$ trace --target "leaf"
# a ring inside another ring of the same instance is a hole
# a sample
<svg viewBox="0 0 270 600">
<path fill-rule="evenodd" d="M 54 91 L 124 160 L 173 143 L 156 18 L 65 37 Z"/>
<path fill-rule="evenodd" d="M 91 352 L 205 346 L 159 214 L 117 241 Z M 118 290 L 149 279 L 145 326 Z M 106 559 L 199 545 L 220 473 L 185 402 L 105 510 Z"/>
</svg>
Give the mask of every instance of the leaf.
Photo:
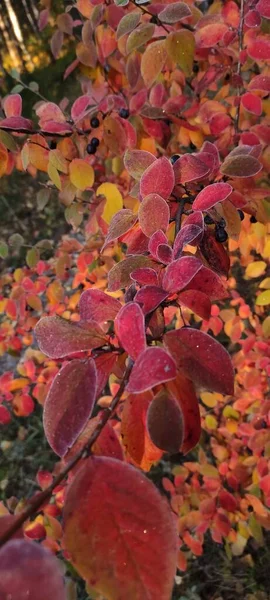
<svg viewBox="0 0 270 600">
<path fill-rule="evenodd" d="M 130 465 L 110 458 L 90 457 L 79 471 L 67 491 L 64 509 L 64 536 L 63 545 L 72 557 L 72 563 L 80 575 L 96 590 L 102 595 L 113 600 L 125 599 L 140 600 L 147 598 L 151 600 L 169 600 L 171 596 L 177 560 L 178 538 L 175 523 L 168 505 L 151 482 Z"/>
<path fill-rule="evenodd" d="M 27 596 L 27 600 L 48 600 L 48 597 L 58 600 L 65 600 L 64 580 L 58 561 L 52 553 L 39 544 L 29 541 L 17 539 L 13 539 L 4 545 L 0 550 L 0 595 L 1 599 L 20 600 L 24 600 Z"/>
<path fill-rule="evenodd" d="M 252 40 L 252 37 L 250 42 L 247 46 L 247 52 L 248 56 L 256 61 L 260 61 L 269 60 L 270 56 L 270 39 L 265 36 L 258 36 Z"/>
<path fill-rule="evenodd" d="M 233 190 L 231 185 L 227 183 L 215 183 L 205 187 L 197 196 L 193 204 L 193 210 L 198 210 L 203 211 L 207 210 L 212 207 L 216 204 L 223 201 L 230 195 Z"/>
<path fill-rule="evenodd" d="M 5 114 L 6 117 L 20 117 L 22 110 L 22 99 L 20 95 L 18 94 L 10 94 L 3 99 L 2 104 Z"/>
<path fill-rule="evenodd" d="M 153 164 L 149 166 L 143 174 L 140 183 L 140 192 L 143 199 L 150 194 L 156 193 L 166 200 L 168 199 L 173 189 L 175 183 L 174 176 L 173 168 L 169 160 L 165 157 L 160 157 L 162 158 L 157 159 Z"/>
<path fill-rule="evenodd" d="M 184 437 L 184 427 L 182 414 L 178 404 L 168 393 L 164 388 L 156 395 L 150 404 L 147 414 L 147 427 L 151 439 L 156 446 L 166 452 L 174 454 L 180 451 Z"/>
<path fill-rule="evenodd" d="M 17 146 L 15 141 L 11 135 L 8 132 L 0 130 L 0 143 L 6 147 L 6 148 L 12 152 L 18 151 L 17 150 Z M 2 164 L 0 170 L 1 173 L 2 168 Z M 1 164 L 2 162 L 2 155 L 1 157 Z"/>
<path fill-rule="evenodd" d="M 103 220 L 107 223 L 110 223 L 112 219 L 123 207 L 123 199 L 121 194 L 117 186 L 113 183 L 108 182 L 100 185 L 97 189 L 96 194 L 97 196 L 101 195 L 105 196 L 106 200 L 105 206 L 102 215 Z"/>
<path fill-rule="evenodd" d="M 127 34 L 134 30 L 140 22 L 141 14 L 142 13 L 134 11 L 132 12 L 127 14 L 122 17 L 118 24 L 116 34 L 116 38 L 119 40 L 122 36 Z"/>
<path fill-rule="evenodd" d="M 76 158 L 71 161 L 69 168 L 70 178 L 71 183 L 77 188 L 82 191 L 92 187 L 94 182 L 94 172 L 93 167 L 84 160 L 82 159 Z"/>
<path fill-rule="evenodd" d="M 139 180 L 148 167 L 155 161 L 156 161 L 156 157 L 149 152 L 144 151 L 135 149 L 133 150 L 128 149 L 125 153 L 124 158 L 124 163 L 125 167 L 128 172 L 134 179 Z"/>
<path fill-rule="evenodd" d="M 149 237 L 154 233 L 159 230 L 167 231 L 166 230 L 169 224 L 170 212 L 169 207 L 166 201 L 158 194 L 153 193 L 144 197 L 143 201 L 140 205 L 138 215 L 141 228 L 144 234 Z"/>
<path fill-rule="evenodd" d="M 144 315 L 139 305 L 134 302 L 129 302 L 121 308 L 115 320 L 115 332 L 121 345 L 133 360 L 136 360 L 138 357 L 146 348 L 145 324 Z"/>
<path fill-rule="evenodd" d="M 173 250 L 173 259 L 179 258 L 182 253 L 184 247 L 188 244 L 193 246 L 199 244 L 200 241 L 205 231 L 199 226 L 195 224 L 187 224 L 182 227 L 176 236 L 174 243 Z"/>
<path fill-rule="evenodd" d="M 211 269 L 224 276 L 228 277 L 230 266 L 230 258 L 224 246 L 216 240 L 214 231 L 207 229 L 205 231 L 199 247 L 201 253 L 206 260 Z"/>
<path fill-rule="evenodd" d="M 13 247 L 17 250 L 21 248 L 21 247 L 25 242 L 24 243 L 24 238 L 19 234 L 17 233 L 15 233 L 11 235 L 8 240 L 8 244 Z"/>
<path fill-rule="evenodd" d="M 26 263 L 29 268 L 34 268 L 37 264 L 40 258 L 40 253 L 38 249 L 36 248 L 32 248 L 26 252 Z"/>
<path fill-rule="evenodd" d="M 188 5 L 183 2 L 176 2 L 166 6 L 158 15 L 159 20 L 164 23 L 173 24 L 192 15 L 191 11 Z"/>
<path fill-rule="evenodd" d="M 130 457 L 133 463 L 148 472 L 152 465 L 158 461 L 162 455 L 162 451 L 154 445 L 150 438 L 146 426 L 145 428 L 147 410 L 153 397 L 152 392 L 148 391 L 141 394 L 131 394 L 125 399 L 121 416 L 121 435 L 126 454 Z"/>
<path fill-rule="evenodd" d="M 89 40 L 86 46 L 83 42 L 79 42 L 76 46 L 76 54 L 77 58 L 83 65 L 91 68 L 95 68 L 97 61 L 97 54 L 96 47 L 93 41 Z"/>
<path fill-rule="evenodd" d="M 267 18 L 265 19 L 270 19 L 270 9 L 269 5 L 268 0 L 259 0 L 259 1 L 256 5 L 256 9 L 262 17 Z"/>
<path fill-rule="evenodd" d="M 199 180 L 205 177 L 209 174 L 210 170 L 209 166 L 202 161 L 199 157 L 192 154 L 184 154 L 174 163 L 173 168 L 175 176 L 175 184 L 184 184 L 189 183 L 193 181 Z"/>
<path fill-rule="evenodd" d="M 109 227 L 109 229 L 102 248 L 101 253 L 105 247 L 111 242 L 119 238 L 124 234 L 130 230 L 137 221 L 137 216 L 129 209 L 122 209 L 115 214 L 112 218 Z"/>
<path fill-rule="evenodd" d="M 145 84 L 147 88 L 150 88 L 155 81 L 162 70 L 166 60 L 167 56 L 166 48 L 164 40 L 160 40 L 153 42 L 147 46 L 142 56 L 141 65 L 141 73 Z"/>
<path fill-rule="evenodd" d="M 33 129 L 33 125 L 32 121 L 23 117 L 19 116 L 12 116 L 14 117 L 9 117 L 1 120 L 0 123 L 0 128 L 3 129 L 20 130 L 24 131 L 25 130 L 31 130 Z"/>
<path fill-rule="evenodd" d="M 266 270 L 267 264 L 265 261 L 255 261 L 253 262 L 248 264 L 245 273 L 247 277 L 255 277 L 255 278 L 259 277 L 264 274 L 265 270 Z"/>
<path fill-rule="evenodd" d="M 140 354 L 133 367 L 129 381 L 127 385 L 126 390 L 131 393 L 139 393 L 153 388 L 153 387 L 176 377 L 176 369 L 175 362 L 167 351 L 160 347 L 148 347 L 144 352 Z"/>
<path fill-rule="evenodd" d="M 127 136 L 125 127 L 123 123 L 124 120 L 121 122 L 120 118 L 108 115 L 104 120 L 103 125 L 104 125 L 103 138 L 104 142 L 108 147 L 110 151 L 117 155 L 122 155 L 126 149 L 127 145 Z"/>
<path fill-rule="evenodd" d="M 142 306 L 142 310 L 145 315 L 150 313 L 154 311 L 167 297 L 168 293 L 161 288 L 154 285 L 146 285 L 140 289 L 136 294 L 133 300 Z"/>
<path fill-rule="evenodd" d="M 224 34 L 228 31 L 228 26 L 224 23 L 221 22 L 217 23 L 210 23 L 199 29 L 198 28 L 195 35 L 196 43 L 196 49 L 207 48 L 211 48 L 215 46 L 223 40 Z"/>
<path fill-rule="evenodd" d="M 109 271 L 108 278 L 108 291 L 116 291 L 127 286 L 131 283 L 130 275 L 136 268 L 145 267 L 152 267 L 152 262 L 147 256 L 139 255 L 129 256 L 129 257 L 118 263 Z"/>
<path fill-rule="evenodd" d="M 248 89 L 251 90 L 259 90 L 268 93 L 270 93 L 270 76 L 264 75 L 263 73 L 252 78 L 248 84 Z"/>
<path fill-rule="evenodd" d="M 186 290 L 200 291 L 206 294 L 212 301 L 216 300 L 220 300 L 224 298 L 228 297 L 228 293 L 222 281 L 218 275 L 208 268 L 203 265 L 201 268 L 187 286 Z"/>
<path fill-rule="evenodd" d="M 191 310 L 195 314 L 196 314 L 205 320 L 209 320 L 211 313 L 211 304 L 210 300 L 207 295 L 202 292 L 195 290 L 185 290 L 178 295 L 178 303 L 185 306 Z"/>
<path fill-rule="evenodd" d="M 178 368 L 197 385 L 209 391 L 215 391 L 224 394 L 234 394 L 234 373 L 232 363 L 229 355 L 222 345 L 209 335 L 201 331 L 188 327 L 183 327 L 182 329 L 171 331 L 165 334 L 164 338 L 164 342 L 175 360 Z"/>
<path fill-rule="evenodd" d="M 96 369 L 94 361 L 91 358 L 85 361 L 76 359 L 62 367 L 54 379 L 46 399 L 44 406 L 43 418 L 44 430 L 48 442 L 55 453 L 62 457 L 74 443 L 86 424 L 91 415 L 96 397 Z"/>
<path fill-rule="evenodd" d="M 58 30 L 56 30 L 52 36 L 52 37 L 50 41 L 50 47 L 54 58 L 56 59 L 59 57 L 62 47 L 64 39 L 64 35 L 62 31 Z"/>
<path fill-rule="evenodd" d="M 249 154 L 244 155 L 246 154 L 238 155 L 228 156 L 222 164 L 220 169 L 222 173 L 228 176 L 238 178 L 244 178 L 253 176 L 257 174 L 261 171 L 262 167 L 261 163 L 253 156 Z"/>
<path fill-rule="evenodd" d="M 135 29 L 129 36 L 127 42 L 126 49 L 127 53 L 130 53 L 141 46 L 146 44 L 153 36 L 154 31 L 155 27 L 153 23 L 145 23 Z"/>
<path fill-rule="evenodd" d="M 108 320 L 114 320 L 114 319 L 122 306 L 120 302 L 116 299 L 103 292 L 102 290 L 90 288 L 84 291 L 80 297 L 79 308 L 80 318 L 84 321 L 94 321 L 97 323 L 102 323 Z"/>
<path fill-rule="evenodd" d="M 119 460 L 123 460 L 123 451 L 116 433 L 109 421 L 102 429 L 96 441 L 91 448 L 91 452 L 96 456 L 107 456 Z M 80 435 L 70 450 L 65 456 L 63 461 L 67 464 L 86 444 L 100 422 L 101 417 L 100 414 L 95 417 L 90 419 Z M 73 473 L 80 468 L 80 464 L 73 469 Z"/>
<path fill-rule="evenodd" d="M 174 293 L 178 292 L 182 289 L 187 286 L 196 274 L 202 267 L 201 261 L 194 257 L 190 256 L 185 256 L 171 262 L 166 268 L 162 283 L 163 287 L 166 291 L 170 293 Z"/>
<path fill-rule="evenodd" d="M 181 69 L 187 77 L 192 76 L 193 65 L 195 49 L 195 41 L 194 34 L 190 31 L 182 29 L 180 31 L 172 32 L 167 36 L 165 44 L 167 52 L 171 60 L 177 63 L 177 64 Z"/>
<path fill-rule="evenodd" d="M 247 92 L 241 96 L 241 101 L 243 108 L 252 114 L 259 116 L 262 114 L 262 102 L 261 98 L 249 92 Z"/>
<path fill-rule="evenodd" d="M 158 284 L 158 280 L 156 271 L 154 269 L 147 267 L 143 268 L 142 266 L 142 268 L 138 268 L 133 271 L 130 276 L 132 280 L 136 281 L 138 284 L 143 285 L 156 285 Z"/>
<path fill-rule="evenodd" d="M 176 401 L 180 407 L 183 421 L 184 437 L 181 449 L 181 454 L 186 454 L 192 450 L 198 443 L 201 435 L 201 419 L 198 400 L 195 391 L 193 383 L 180 372 L 178 372 L 175 380 L 166 383 L 166 387 L 169 393 Z"/>
<path fill-rule="evenodd" d="M 256 299 L 256 305 L 259 306 L 266 306 L 270 304 L 270 290 L 265 290 L 258 295 Z"/>
<path fill-rule="evenodd" d="M 81 322 L 77 323 L 68 321 L 57 316 L 45 317 L 40 319 L 35 328 L 35 333 L 40 350 L 46 355 L 52 358 L 63 358 L 78 352 L 82 352 L 103 345 L 106 341 L 105 335 L 97 323 L 93 322 Z"/>
<path fill-rule="evenodd" d="M 158 259 L 158 257 L 157 252 L 160 245 L 164 245 L 167 244 L 167 238 L 163 231 L 156 231 L 151 237 L 149 241 L 148 248 L 149 252 L 151 253 L 154 258 Z"/>
<path fill-rule="evenodd" d="M 6 242 L 2 240 L 0 240 L 0 258 L 4 259 L 8 257 L 9 251 L 8 246 Z"/>
<path fill-rule="evenodd" d="M 73 28 L 74 24 L 73 20 L 70 14 L 66 13 L 62 13 L 58 15 L 56 19 L 56 23 L 59 29 L 64 33 L 69 34 L 67 35 L 72 35 Z"/>
</svg>

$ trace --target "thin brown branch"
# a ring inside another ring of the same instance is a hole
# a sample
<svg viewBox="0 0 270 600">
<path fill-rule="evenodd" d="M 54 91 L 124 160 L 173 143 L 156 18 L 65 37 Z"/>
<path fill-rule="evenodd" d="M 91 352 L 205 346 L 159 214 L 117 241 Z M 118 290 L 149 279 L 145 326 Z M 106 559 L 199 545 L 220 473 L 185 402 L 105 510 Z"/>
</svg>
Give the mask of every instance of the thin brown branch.
<svg viewBox="0 0 270 600">
<path fill-rule="evenodd" d="M 181 228 L 181 224 L 182 218 L 184 211 L 185 204 L 187 199 L 184 196 L 179 202 L 179 204 L 176 215 L 175 222 L 175 237 L 176 237 Z"/>
<path fill-rule="evenodd" d="M 0 538 L 0 547 L 3 545 L 20 529 L 24 522 L 39 512 L 45 502 L 49 500 L 52 495 L 54 490 L 65 478 L 72 469 L 78 464 L 80 460 L 89 456 L 92 448 L 104 427 L 115 410 L 125 389 L 127 383 L 134 363 L 129 359 L 123 378 L 118 391 L 114 397 L 109 407 L 107 407 L 102 411 L 100 420 L 87 442 L 83 447 L 73 458 L 67 465 L 54 479 L 51 485 L 49 486 L 39 494 L 29 503 L 28 507 L 19 514 L 15 522 L 4 533 Z"/>
</svg>

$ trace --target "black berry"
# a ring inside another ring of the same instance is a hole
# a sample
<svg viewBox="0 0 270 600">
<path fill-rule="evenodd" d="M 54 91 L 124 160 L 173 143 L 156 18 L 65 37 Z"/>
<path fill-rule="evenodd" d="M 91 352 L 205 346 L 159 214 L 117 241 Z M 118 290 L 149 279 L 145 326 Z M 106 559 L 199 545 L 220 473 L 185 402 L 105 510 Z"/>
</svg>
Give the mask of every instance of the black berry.
<svg viewBox="0 0 270 600">
<path fill-rule="evenodd" d="M 199 71 L 199 66 L 197 62 L 194 62 L 193 69 L 193 71 L 196 75 Z"/>
<path fill-rule="evenodd" d="M 93 147 L 97 148 L 99 146 L 100 142 L 98 138 L 94 137 L 90 140 L 92 141 L 90 142 Z"/>
<path fill-rule="evenodd" d="M 87 153 L 90 154 L 95 154 L 97 149 L 97 147 L 92 145 L 93 144 L 89 143 L 86 148 Z"/>
<path fill-rule="evenodd" d="M 219 228 L 219 226 L 216 226 L 215 233 L 215 237 L 218 242 L 222 243 L 226 242 L 228 238 L 228 234 L 227 233 L 224 229 L 225 228 Z"/>
<path fill-rule="evenodd" d="M 175 164 L 175 162 L 179 159 L 180 155 L 179 154 L 175 154 L 171 156 L 170 159 L 171 164 Z"/>
<path fill-rule="evenodd" d="M 253 223 L 257 223 L 257 221 L 256 217 L 252 215 L 250 218 L 250 222 Z"/>
<path fill-rule="evenodd" d="M 226 223 L 223 217 L 222 217 L 218 223 L 218 225 L 220 228 L 224 228 L 226 227 Z"/>
<path fill-rule="evenodd" d="M 214 221 L 211 216 L 207 214 L 206 216 L 205 214 L 204 220 L 205 224 L 209 225 L 214 224 Z"/>
<path fill-rule="evenodd" d="M 238 212 L 239 216 L 241 221 L 243 221 L 245 216 L 243 211 L 239 209 Z"/>
<path fill-rule="evenodd" d="M 119 112 L 119 116 L 124 119 L 127 119 L 129 116 L 129 110 L 126 108 L 121 108 Z"/>
<path fill-rule="evenodd" d="M 51 150 L 53 150 L 57 148 L 57 144 L 55 140 L 52 140 L 49 144 Z"/>
<path fill-rule="evenodd" d="M 97 117 L 93 117 L 90 122 L 92 128 L 98 128 L 100 124 L 99 119 Z"/>
<path fill-rule="evenodd" d="M 158 24 L 159 20 L 158 22 L 158 19 L 156 15 L 153 15 L 150 20 L 150 23 Z"/>
</svg>

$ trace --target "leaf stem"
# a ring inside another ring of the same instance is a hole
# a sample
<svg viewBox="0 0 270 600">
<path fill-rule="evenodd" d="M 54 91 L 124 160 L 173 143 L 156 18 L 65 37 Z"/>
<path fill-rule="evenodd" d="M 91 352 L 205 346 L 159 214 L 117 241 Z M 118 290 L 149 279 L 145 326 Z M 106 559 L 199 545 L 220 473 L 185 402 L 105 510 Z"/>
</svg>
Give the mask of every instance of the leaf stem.
<svg viewBox="0 0 270 600">
<path fill-rule="evenodd" d="M 133 362 L 130 358 L 119 388 L 110 405 L 102 411 L 101 418 L 85 445 L 81 449 L 58 475 L 54 479 L 51 485 L 49 486 L 30 501 L 29 506 L 19 514 L 15 522 L 4 532 L 0 538 L 0 547 L 6 543 L 20 528 L 26 520 L 35 515 L 41 508 L 44 502 L 48 501 L 52 494 L 55 487 L 59 485 L 72 469 L 78 464 L 81 459 L 87 458 L 90 454 L 93 446 L 107 422 L 115 410 L 120 400 L 130 376 L 133 366 Z"/>
</svg>

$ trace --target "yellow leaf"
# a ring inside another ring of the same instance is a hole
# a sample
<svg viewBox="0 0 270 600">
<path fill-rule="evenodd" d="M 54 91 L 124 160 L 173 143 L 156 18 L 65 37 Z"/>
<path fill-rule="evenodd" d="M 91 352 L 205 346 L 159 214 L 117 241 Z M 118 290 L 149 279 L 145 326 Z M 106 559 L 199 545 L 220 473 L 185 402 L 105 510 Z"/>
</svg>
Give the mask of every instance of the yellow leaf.
<svg viewBox="0 0 270 600">
<path fill-rule="evenodd" d="M 186 76 L 191 76 L 193 67 L 194 54 L 195 48 L 195 39 L 193 33 L 187 30 L 182 29 L 182 30 L 170 33 L 166 40 L 166 49 L 170 58 L 177 63 L 182 70 Z"/>
<path fill-rule="evenodd" d="M 246 276 L 249 277 L 256 277 L 254 278 L 261 276 L 264 272 L 266 268 L 266 262 L 262 261 L 256 261 L 254 262 L 249 264 L 246 269 Z"/>
<path fill-rule="evenodd" d="M 270 290 L 263 291 L 265 292 L 260 293 L 256 300 L 256 305 L 261 306 L 265 306 L 269 304 L 270 304 Z"/>
<path fill-rule="evenodd" d="M 165 44 L 164 40 L 160 40 L 154 42 L 147 46 L 145 51 L 142 56 L 141 65 L 141 73 L 144 80 L 146 87 L 150 88 L 157 78 L 161 71 L 163 67 L 167 57 L 167 53 L 165 48 Z"/>
<path fill-rule="evenodd" d="M 201 465 L 199 468 L 201 475 L 208 477 L 214 478 L 218 478 L 219 477 L 219 473 L 217 469 L 217 468 L 212 465 L 208 464 L 204 464 L 206 465 Z"/>
<path fill-rule="evenodd" d="M 100 185 L 97 190 L 96 194 L 105 196 L 106 200 L 105 206 L 102 214 L 102 218 L 108 225 L 112 218 L 117 212 L 123 208 L 123 199 L 121 194 L 116 185 L 112 183 L 107 182 Z"/>
<path fill-rule="evenodd" d="M 57 169 L 57 170 L 66 174 L 68 173 L 68 163 L 60 151 L 60 150 L 56 149 L 55 150 L 51 150 L 49 154 L 49 161 L 51 165 Z"/>
<path fill-rule="evenodd" d="M 259 288 L 262 289 L 270 289 L 270 277 L 266 277 L 259 285 Z"/>
<path fill-rule="evenodd" d="M 216 394 L 211 393 L 207 392 L 203 392 L 200 397 L 204 405 L 210 408 L 212 408 L 216 406 L 218 401 L 217 396 Z"/>
<path fill-rule="evenodd" d="M 61 184 L 61 180 L 58 172 L 56 168 L 49 162 L 48 169 L 48 176 L 49 176 L 51 180 L 58 189 L 61 190 L 62 185 Z"/>
<path fill-rule="evenodd" d="M 70 164 L 70 180 L 73 185 L 80 190 L 83 191 L 88 188 L 91 188 L 94 182 L 94 171 L 92 166 L 82 159 L 74 159 Z"/>
<path fill-rule="evenodd" d="M 205 424 L 208 429 L 210 429 L 215 430 L 217 427 L 217 422 L 216 418 L 212 415 L 207 415 L 205 419 Z"/>
<path fill-rule="evenodd" d="M 23 388 L 29 384 L 29 379 L 27 378 L 16 378 L 18 379 L 14 379 L 9 385 L 9 391 L 15 391 Z"/>
</svg>

